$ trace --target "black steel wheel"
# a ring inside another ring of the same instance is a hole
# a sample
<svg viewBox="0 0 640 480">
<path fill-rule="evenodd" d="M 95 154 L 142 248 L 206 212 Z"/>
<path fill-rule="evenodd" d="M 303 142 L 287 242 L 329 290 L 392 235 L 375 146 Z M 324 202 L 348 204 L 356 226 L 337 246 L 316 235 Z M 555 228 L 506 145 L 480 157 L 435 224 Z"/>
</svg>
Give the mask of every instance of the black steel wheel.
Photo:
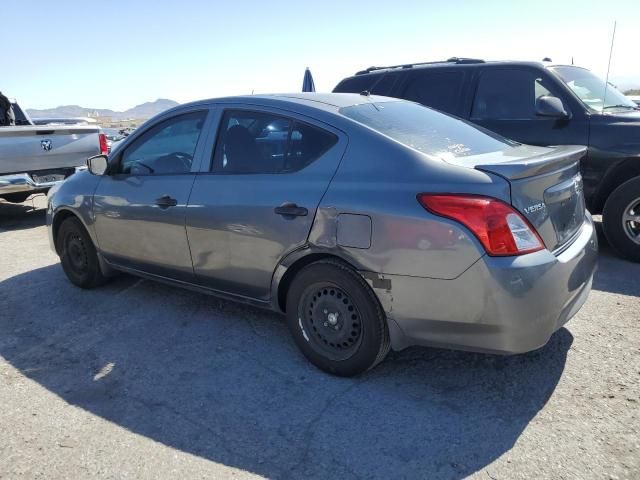
<svg viewBox="0 0 640 480">
<path fill-rule="evenodd" d="M 384 313 L 375 294 L 358 273 L 339 261 L 333 260 L 324 260 L 307 265 L 295 276 L 287 295 L 287 313 L 288 325 L 296 343 L 306 357 L 316 366 L 330 373 L 343 376 L 357 375 L 371 368 L 384 359 L 390 348 L 390 341 Z"/>
<path fill-rule="evenodd" d="M 69 279 L 73 284 L 82 288 L 93 288 L 104 283 L 105 278 L 101 271 L 96 250 L 90 237 L 81 222 L 76 217 L 69 217 L 63 221 L 59 228 L 56 243 L 62 266 L 65 273 Z"/>
<path fill-rule="evenodd" d="M 298 317 L 303 326 L 303 331 L 310 335 L 309 341 L 318 352 L 333 360 L 344 360 L 349 358 L 357 351 L 362 339 L 362 316 L 348 294 L 334 284 L 326 282 L 321 282 L 309 286 L 305 291 L 298 306 Z"/>
</svg>

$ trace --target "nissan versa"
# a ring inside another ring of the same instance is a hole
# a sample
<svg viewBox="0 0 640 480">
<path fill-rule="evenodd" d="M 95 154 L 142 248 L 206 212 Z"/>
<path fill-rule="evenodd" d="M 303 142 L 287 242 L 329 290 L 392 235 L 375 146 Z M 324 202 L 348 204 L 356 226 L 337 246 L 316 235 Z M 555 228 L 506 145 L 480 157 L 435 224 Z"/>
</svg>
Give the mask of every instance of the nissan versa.
<svg viewBox="0 0 640 480">
<path fill-rule="evenodd" d="M 583 306 L 591 287 L 598 251 L 592 220 L 585 208 L 578 164 L 586 149 L 578 146 L 534 147 L 515 143 L 465 122 L 412 102 L 363 94 L 296 94 L 240 97 L 202 101 L 177 107 L 146 123 L 106 156 L 91 157 L 87 170 L 74 175 L 49 193 L 47 216 L 51 242 L 71 283 L 87 289 L 101 284 L 115 271 L 123 271 L 285 312 L 289 328 L 302 353 L 319 368 L 338 375 L 358 375 L 384 359 L 390 348 L 398 350 L 411 345 L 429 345 L 488 352 L 519 353 L 539 348 Z"/>
</svg>

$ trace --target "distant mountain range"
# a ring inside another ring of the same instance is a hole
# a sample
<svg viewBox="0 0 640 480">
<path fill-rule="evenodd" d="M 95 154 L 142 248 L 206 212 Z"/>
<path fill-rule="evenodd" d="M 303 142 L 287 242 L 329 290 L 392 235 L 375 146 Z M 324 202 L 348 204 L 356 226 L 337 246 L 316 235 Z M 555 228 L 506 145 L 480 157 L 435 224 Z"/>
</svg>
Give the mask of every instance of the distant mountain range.
<svg viewBox="0 0 640 480">
<path fill-rule="evenodd" d="M 167 99 L 158 99 L 152 102 L 146 102 L 124 111 L 120 112 L 107 109 L 86 108 L 76 105 L 69 105 L 48 109 L 27 109 L 29 116 L 33 118 L 85 117 L 92 116 L 110 117 L 115 120 L 120 120 L 134 118 L 148 118 L 180 104 L 175 101 Z"/>
</svg>

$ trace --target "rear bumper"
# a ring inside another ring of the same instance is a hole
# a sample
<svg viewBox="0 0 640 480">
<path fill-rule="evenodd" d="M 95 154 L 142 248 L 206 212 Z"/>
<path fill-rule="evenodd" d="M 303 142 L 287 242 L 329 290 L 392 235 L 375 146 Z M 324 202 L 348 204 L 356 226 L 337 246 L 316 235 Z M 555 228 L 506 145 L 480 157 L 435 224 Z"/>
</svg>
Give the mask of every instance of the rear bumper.
<svg viewBox="0 0 640 480">
<path fill-rule="evenodd" d="M 51 182 L 45 182 L 39 183 L 33 180 L 30 174 L 26 173 L 15 173 L 17 174 L 4 175 L 0 175 L 0 195 L 9 194 L 30 192 L 31 193 L 45 192 L 53 186 L 62 182 L 62 180 Z M 81 167 L 75 167 L 75 172 L 85 169 L 87 168 L 83 166 Z"/>
<path fill-rule="evenodd" d="M 384 292 L 376 290 L 388 316 L 393 348 L 397 350 L 413 345 L 437 346 L 457 349 L 510 354 L 527 352 L 543 346 L 554 332 L 567 322 L 583 305 L 590 291 L 597 262 L 597 239 L 592 219 L 588 214 L 580 233 L 569 247 L 557 256 L 546 250 L 518 257 L 483 257 L 457 278 L 450 280 L 388 275 L 383 278 L 390 280 L 391 289 Z"/>
</svg>

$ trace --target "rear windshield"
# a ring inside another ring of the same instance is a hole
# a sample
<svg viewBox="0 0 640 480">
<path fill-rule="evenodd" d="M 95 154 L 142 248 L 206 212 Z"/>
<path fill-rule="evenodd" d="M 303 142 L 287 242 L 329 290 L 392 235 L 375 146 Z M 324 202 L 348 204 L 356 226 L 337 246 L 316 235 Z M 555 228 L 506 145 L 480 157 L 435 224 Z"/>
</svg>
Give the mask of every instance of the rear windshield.
<svg viewBox="0 0 640 480">
<path fill-rule="evenodd" d="M 515 143 L 464 121 L 411 102 L 384 102 L 376 103 L 372 101 L 368 103 L 341 108 L 340 113 L 353 120 L 369 127 L 399 142 L 429 155 L 436 156 L 444 159 L 482 154 L 502 150 L 516 144 Z"/>
</svg>

